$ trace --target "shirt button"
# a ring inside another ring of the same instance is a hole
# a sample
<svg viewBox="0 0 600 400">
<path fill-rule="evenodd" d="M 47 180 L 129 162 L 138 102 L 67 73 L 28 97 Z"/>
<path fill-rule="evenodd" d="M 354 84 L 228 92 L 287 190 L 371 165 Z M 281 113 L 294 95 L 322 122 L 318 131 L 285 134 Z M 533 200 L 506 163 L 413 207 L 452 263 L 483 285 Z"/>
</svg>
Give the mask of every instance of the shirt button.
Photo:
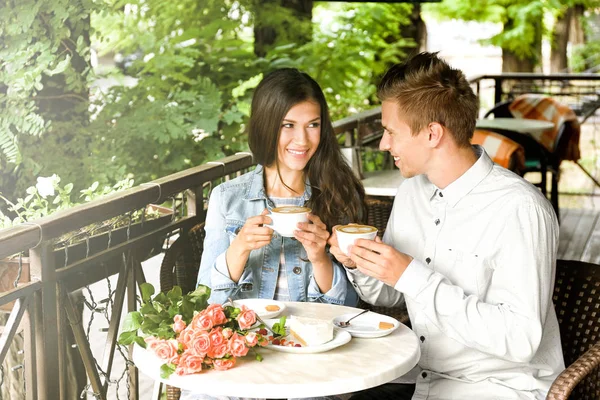
<svg viewBox="0 0 600 400">
<path fill-rule="evenodd" d="M 421 376 L 424 378 L 428 377 L 427 376 L 427 373 L 426 372 L 422 372 Z"/>
<path fill-rule="evenodd" d="M 440 190 L 439 195 L 441 197 L 443 197 L 443 194 Z"/>
<path fill-rule="evenodd" d="M 428 264 L 431 262 L 431 258 L 427 257 L 425 261 L 426 261 L 427 265 Z"/>
<path fill-rule="evenodd" d="M 302 269 L 298 266 L 297 266 L 293 268 L 293 273 L 297 275 L 300 275 L 302 271 Z"/>
<path fill-rule="evenodd" d="M 440 219 L 436 219 L 435 221 L 435 225 L 439 225 L 440 223 Z"/>
<path fill-rule="evenodd" d="M 420 338 L 419 338 L 421 342 L 424 342 L 425 341 L 425 337 L 424 336 L 420 336 Z"/>
</svg>

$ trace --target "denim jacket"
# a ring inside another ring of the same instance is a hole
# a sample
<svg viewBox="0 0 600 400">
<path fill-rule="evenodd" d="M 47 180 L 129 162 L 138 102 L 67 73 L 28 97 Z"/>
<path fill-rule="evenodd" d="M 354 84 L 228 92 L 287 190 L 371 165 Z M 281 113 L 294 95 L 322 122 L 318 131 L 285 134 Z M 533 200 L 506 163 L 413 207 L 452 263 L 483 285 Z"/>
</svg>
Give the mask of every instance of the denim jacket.
<svg viewBox="0 0 600 400">
<path fill-rule="evenodd" d="M 215 187 L 211 193 L 205 225 L 206 234 L 198 279 L 198 283 L 212 287 L 210 302 L 215 303 L 223 303 L 229 297 L 240 299 L 247 298 L 274 298 L 280 265 L 281 247 L 283 242 L 290 300 L 320 302 L 356 306 L 358 296 L 347 279 L 344 268 L 330 255 L 333 263 L 333 280 L 331 289 L 325 293 L 321 293 L 314 277 L 312 265 L 308 259 L 304 247 L 296 239 L 284 237 L 274 232 L 271 242 L 266 246 L 251 252 L 241 277 L 237 283 L 231 280 L 226 263 L 225 253 L 239 230 L 244 224 L 247 218 L 258 215 L 266 208 L 270 210 L 275 206 L 265 194 L 263 179 L 263 167 L 258 165 L 255 170 Z M 309 200 L 311 193 L 310 188 L 307 184 L 302 200 Z"/>
</svg>

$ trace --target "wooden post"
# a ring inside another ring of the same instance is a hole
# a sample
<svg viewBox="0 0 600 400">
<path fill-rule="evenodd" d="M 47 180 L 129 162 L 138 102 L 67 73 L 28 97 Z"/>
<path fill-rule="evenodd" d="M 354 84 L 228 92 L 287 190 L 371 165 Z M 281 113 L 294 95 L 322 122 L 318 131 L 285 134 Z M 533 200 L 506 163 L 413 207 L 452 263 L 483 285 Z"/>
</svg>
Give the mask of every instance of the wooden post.
<svg viewBox="0 0 600 400">
<path fill-rule="evenodd" d="M 39 277 L 42 285 L 41 294 L 41 308 L 40 317 L 36 326 L 36 344 L 38 359 L 37 368 L 38 374 L 38 399 L 43 400 L 55 400 L 60 398 L 60 379 L 65 378 L 60 376 L 57 364 L 59 357 L 58 323 L 56 271 L 51 245 L 43 242 L 30 251 L 31 272 L 33 276 Z"/>
</svg>

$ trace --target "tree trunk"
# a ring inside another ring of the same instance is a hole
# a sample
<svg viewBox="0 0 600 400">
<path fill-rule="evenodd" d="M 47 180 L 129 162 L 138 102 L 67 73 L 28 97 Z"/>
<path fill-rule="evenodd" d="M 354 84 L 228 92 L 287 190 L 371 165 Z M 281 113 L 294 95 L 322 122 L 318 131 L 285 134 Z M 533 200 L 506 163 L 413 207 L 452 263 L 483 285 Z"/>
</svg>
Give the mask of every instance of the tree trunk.
<svg viewBox="0 0 600 400">
<path fill-rule="evenodd" d="M 554 29 L 552 33 L 550 65 L 550 70 L 552 73 L 567 72 L 568 68 L 567 47 L 570 40 L 569 35 L 573 12 L 573 8 L 569 7 L 565 12 L 558 17 L 555 23 Z"/>
<path fill-rule="evenodd" d="M 585 9 L 583 5 L 577 4 L 572 8 L 570 28 L 569 39 L 572 45 L 582 45 L 586 42 L 585 37 L 583 26 L 583 20 Z"/>
<path fill-rule="evenodd" d="M 254 53 L 259 57 L 264 57 L 272 47 L 282 44 L 293 43 L 300 45 L 307 43 L 312 39 L 312 16 L 313 0 L 263 0 L 256 3 L 254 9 Z"/>
<path fill-rule="evenodd" d="M 502 72 L 533 72 L 536 66 L 541 63 L 541 49 L 542 27 L 542 22 L 541 19 L 536 21 L 530 21 L 535 27 L 536 36 L 534 41 L 531 45 L 533 50 L 534 56 L 528 57 L 521 56 L 505 48 L 502 49 Z M 513 20 L 509 19 L 504 25 L 503 31 L 507 31 L 513 29 Z"/>
<path fill-rule="evenodd" d="M 420 3 L 415 3 L 410 16 L 410 24 L 400 26 L 400 34 L 402 38 L 411 38 L 417 46 L 407 49 L 408 56 L 414 55 L 427 50 L 427 27 L 421 16 L 421 7 Z"/>
</svg>

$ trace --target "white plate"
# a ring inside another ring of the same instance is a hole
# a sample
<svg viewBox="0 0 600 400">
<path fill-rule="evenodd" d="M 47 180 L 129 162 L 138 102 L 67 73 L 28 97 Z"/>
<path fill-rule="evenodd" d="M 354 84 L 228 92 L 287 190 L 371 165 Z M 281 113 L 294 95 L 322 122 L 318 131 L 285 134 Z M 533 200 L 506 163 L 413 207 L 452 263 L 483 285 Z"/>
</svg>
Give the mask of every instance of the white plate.
<svg viewBox="0 0 600 400">
<path fill-rule="evenodd" d="M 266 348 L 281 352 L 301 354 L 311 354 L 325 352 L 341 346 L 349 342 L 352 337 L 349 333 L 334 327 L 333 339 L 328 342 L 314 346 L 309 346 L 295 347 L 276 345 L 270 344 L 264 347 Z M 271 328 L 275 323 L 280 321 L 277 319 L 271 319 L 265 321 Z M 287 340 L 297 341 L 293 336 L 289 335 L 284 338 Z M 286 325 L 287 327 L 287 320 Z"/>
<path fill-rule="evenodd" d="M 400 326 L 400 323 L 394 318 L 381 314 L 370 311 L 360 316 L 359 316 L 351 321 L 349 326 L 345 328 L 337 328 L 351 334 L 352 336 L 360 338 L 373 338 L 382 337 L 390 334 Z M 359 313 L 344 314 L 333 318 L 334 327 L 341 321 L 346 321 Z M 379 329 L 379 322 L 386 322 L 394 324 L 393 328 L 385 329 Z"/>
<path fill-rule="evenodd" d="M 286 310 L 286 305 L 283 303 L 278 301 L 266 299 L 237 299 L 234 301 L 236 305 L 245 305 L 249 308 L 253 310 L 259 317 L 263 319 L 268 318 L 275 318 L 279 316 L 282 312 Z M 269 305 L 275 305 L 279 307 L 279 310 L 273 311 L 267 311 L 265 307 Z"/>
</svg>

